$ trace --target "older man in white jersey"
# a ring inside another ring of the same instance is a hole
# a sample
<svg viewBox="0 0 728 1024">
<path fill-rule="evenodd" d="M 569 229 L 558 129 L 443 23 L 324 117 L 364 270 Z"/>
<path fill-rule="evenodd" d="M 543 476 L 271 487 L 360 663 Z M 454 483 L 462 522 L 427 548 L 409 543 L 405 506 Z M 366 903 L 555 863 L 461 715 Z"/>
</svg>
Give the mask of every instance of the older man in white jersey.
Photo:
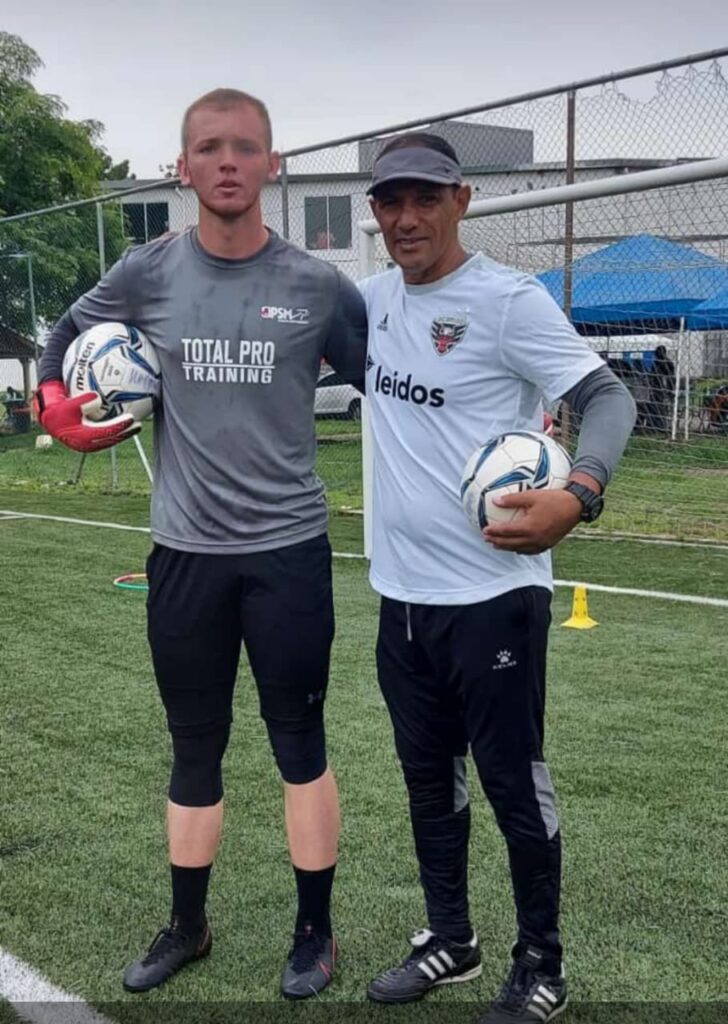
<svg viewBox="0 0 728 1024">
<path fill-rule="evenodd" d="M 517 917 L 517 935 L 507 980 L 483 1020 L 484 1024 L 544 1024 L 564 1009 L 567 1000 L 558 923 L 561 847 L 554 791 L 543 751 L 546 656 L 552 585 L 549 550 L 581 520 L 593 521 L 601 512 L 604 490 L 634 424 L 634 404 L 625 388 L 587 347 L 538 281 L 462 248 L 457 230 L 471 197 L 454 150 L 438 136 L 416 133 L 391 139 L 378 155 L 373 169 L 372 208 L 396 268 L 362 283 L 369 321 L 367 392 L 371 410 L 375 466 L 371 583 L 382 596 L 377 654 L 379 682 L 393 722 L 395 741 L 408 789 L 413 831 L 429 925 L 414 935 L 410 955 L 369 983 L 369 997 L 389 1004 L 419 999 L 436 985 L 473 979 L 481 972 L 481 953 L 468 910 L 467 861 L 470 820 L 464 758 L 469 748 L 507 846 Z M 482 537 L 470 528 L 460 503 L 459 484 L 464 463 L 477 444 L 512 429 L 542 430 L 544 402 L 565 398 L 583 417 L 571 479 L 565 491 L 525 493 L 502 501 L 523 511 L 511 524 L 487 527 Z"/>
</svg>

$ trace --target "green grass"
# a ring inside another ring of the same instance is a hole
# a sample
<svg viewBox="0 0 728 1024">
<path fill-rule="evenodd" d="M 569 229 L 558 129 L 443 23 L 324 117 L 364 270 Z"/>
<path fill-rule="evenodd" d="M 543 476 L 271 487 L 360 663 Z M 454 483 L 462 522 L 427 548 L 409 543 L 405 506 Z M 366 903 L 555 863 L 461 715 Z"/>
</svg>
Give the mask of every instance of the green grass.
<svg viewBox="0 0 728 1024">
<path fill-rule="evenodd" d="M 123 996 L 119 972 L 150 938 L 169 908 L 162 818 L 170 753 L 145 639 L 144 595 L 119 592 L 110 585 L 124 571 L 140 571 L 150 540 L 144 535 L 29 520 L 0 522 L 3 582 L 2 702 L 0 702 L 0 946 L 39 968 L 55 984 L 100 1004 L 121 1021 L 131 1005 L 157 1007 L 160 1013 L 176 1001 L 272 1002 L 272 1021 L 310 1009 L 285 1010 L 276 1002 L 278 975 L 293 920 L 293 884 L 282 829 L 280 786 L 259 720 L 252 680 L 243 666 L 236 695 L 236 721 L 225 768 L 228 807 L 224 845 L 214 875 L 209 907 L 217 944 L 212 958 L 136 1004 Z M 550 687 L 547 751 L 560 799 L 565 854 L 563 925 L 574 1001 L 687 1002 L 725 999 L 726 977 L 721 949 L 728 919 L 725 902 L 726 781 L 725 610 L 590 593 L 590 613 L 601 623 L 588 634 L 558 628 L 569 613 L 570 592 L 556 592 L 548 686 Z M 327 720 L 331 761 L 339 778 L 343 809 L 341 864 L 337 875 L 335 915 L 342 953 L 335 983 L 322 1000 L 329 1006 L 360 1000 L 371 973 L 401 956 L 411 929 L 423 922 L 421 895 L 407 822 L 405 794 L 391 740 L 391 729 L 374 677 L 375 595 L 368 588 L 364 563 L 336 562 L 337 626 Z M 567 579 L 725 595 L 728 554 L 623 542 L 567 541 L 556 552 L 556 573 Z M 469 1019 L 474 1007 L 455 1018 L 456 1003 L 483 1003 L 500 983 L 514 926 L 503 845 L 471 772 L 475 813 L 471 862 L 472 912 L 485 948 L 482 980 L 435 993 L 433 1012 L 453 1007 L 453 1019 Z M 0 506 L 143 525 L 146 522 L 143 498 L 0 491 Z M 332 531 L 335 549 L 356 548 L 352 517 L 336 517 Z"/>
<path fill-rule="evenodd" d="M 144 495 L 96 494 L 70 487 L 63 491 L 24 491 L 13 488 L 0 488 L 0 509 L 38 515 L 60 516 L 69 518 L 144 527 L 149 527 L 149 497 Z M 330 515 L 330 532 L 335 549 L 340 551 L 361 553 L 363 549 L 363 519 L 361 515 L 340 514 L 333 511 Z"/>
<path fill-rule="evenodd" d="M 689 538 L 728 541 L 728 438 L 713 437 L 669 444 L 664 440 L 636 437 L 631 440 L 615 478 L 609 488 L 605 514 L 600 521 L 600 529 Z"/>
<path fill-rule="evenodd" d="M 554 572 L 559 578 L 584 580 L 605 585 L 664 590 L 701 596 L 728 598 L 728 550 L 718 548 L 686 548 L 645 544 L 624 539 L 600 540 L 569 538 L 554 551 Z M 149 521 L 149 502 L 146 496 L 93 495 L 70 488 L 63 492 L 26 492 L 0 488 L 0 508 L 21 512 L 148 527 Z M 363 549 L 363 522 L 361 516 L 331 513 L 329 530 L 334 551 L 361 553 Z"/>
<path fill-rule="evenodd" d="M 115 486 L 112 472 L 112 457 L 109 451 L 91 454 L 84 459 L 78 483 L 73 483 L 79 473 L 81 456 L 55 442 L 50 449 L 37 451 L 34 447 L 37 430 L 23 435 L 0 435 L 0 488 L 17 492 L 62 492 L 71 488 L 87 494 L 149 495 L 149 482 L 134 443 L 127 442 L 116 447 L 117 477 Z M 350 506 L 361 508 L 362 502 L 360 423 L 334 420 L 317 420 L 316 428 L 319 441 L 317 470 L 327 487 L 331 507 Z M 140 436 L 148 459 L 152 459 L 152 424 L 146 423 Z"/>
<path fill-rule="evenodd" d="M 693 437 L 688 444 L 652 437 L 632 437 L 619 471 L 609 488 L 606 510 L 598 526 L 603 531 L 702 539 L 728 543 L 728 437 Z M 80 457 L 57 444 L 47 451 L 34 451 L 35 433 L 0 437 L 0 489 L 17 493 L 61 493 L 74 490 L 86 495 L 119 494 L 129 496 L 148 496 L 149 484 L 134 444 L 128 441 L 117 448 L 117 481 L 114 487 L 110 452 L 96 453 L 85 460 L 79 483 L 72 483 L 78 472 Z M 318 419 L 316 425 L 318 444 L 317 471 L 325 485 L 331 510 L 363 508 L 360 423 L 347 421 Z M 151 426 L 147 424 L 141 436 L 146 452 L 151 459 Z"/>
<path fill-rule="evenodd" d="M 686 548 L 624 540 L 590 540 L 574 537 L 564 541 L 553 553 L 554 571 L 556 578 L 589 582 L 596 584 L 728 599 L 728 548 Z M 642 617 L 647 623 L 654 607 L 652 602 L 642 599 Z"/>
</svg>

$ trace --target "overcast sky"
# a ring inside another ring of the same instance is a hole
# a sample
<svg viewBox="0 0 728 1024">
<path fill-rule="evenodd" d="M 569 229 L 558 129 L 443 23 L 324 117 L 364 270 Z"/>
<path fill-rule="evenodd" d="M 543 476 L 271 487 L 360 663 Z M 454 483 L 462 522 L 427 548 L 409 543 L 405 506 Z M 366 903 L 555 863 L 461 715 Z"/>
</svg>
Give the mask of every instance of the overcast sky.
<svg viewBox="0 0 728 1024">
<path fill-rule="evenodd" d="M 458 2 L 394 0 L 300 0 L 215 0 L 206 4 L 187 0 L 127 0 L 111 4 L 98 0 L 2 0 L 0 29 L 19 35 L 38 52 L 46 65 L 34 81 L 39 91 L 59 94 L 73 119 L 95 118 L 105 124 L 104 144 L 116 161 L 127 157 L 137 177 L 157 177 L 159 166 L 175 159 L 178 149 L 178 126 L 184 108 L 201 93 L 218 86 L 238 87 L 262 97 L 271 109 L 276 146 L 291 148 L 616 70 L 728 45 L 728 3 L 724 0 L 518 0 L 462 0 Z"/>
</svg>

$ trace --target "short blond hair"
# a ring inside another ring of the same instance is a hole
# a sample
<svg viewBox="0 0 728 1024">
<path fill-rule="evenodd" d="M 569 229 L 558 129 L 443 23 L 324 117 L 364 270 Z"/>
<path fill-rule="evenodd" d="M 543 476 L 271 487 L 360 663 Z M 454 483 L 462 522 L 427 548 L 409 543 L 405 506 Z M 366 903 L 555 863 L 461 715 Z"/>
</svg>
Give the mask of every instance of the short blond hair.
<svg viewBox="0 0 728 1024">
<path fill-rule="evenodd" d="M 218 88 L 203 95 L 193 102 L 186 110 L 182 121 L 181 136 L 182 152 L 186 151 L 188 140 L 189 121 L 192 114 L 197 110 L 204 107 L 210 107 L 222 110 L 226 110 L 239 105 L 245 105 L 252 106 L 258 113 L 263 123 L 266 143 L 269 152 L 272 148 L 272 127 L 269 113 L 265 104 L 255 96 L 239 90 L 227 88 Z"/>
</svg>

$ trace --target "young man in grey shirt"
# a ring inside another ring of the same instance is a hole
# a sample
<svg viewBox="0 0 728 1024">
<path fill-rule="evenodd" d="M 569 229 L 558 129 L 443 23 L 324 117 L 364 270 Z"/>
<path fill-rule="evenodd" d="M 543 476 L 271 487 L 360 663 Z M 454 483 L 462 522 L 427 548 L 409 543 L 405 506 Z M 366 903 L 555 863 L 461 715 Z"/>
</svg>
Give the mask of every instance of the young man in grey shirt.
<svg viewBox="0 0 728 1024">
<path fill-rule="evenodd" d="M 172 883 L 172 917 L 142 957 L 127 968 L 123 986 L 137 993 L 160 985 L 185 964 L 208 954 L 212 943 L 204 909 L 210 871 L 218 846 L 223 814 L 221 763 L 229 736 L 233 692 L 242 642 L 246 647 L 273 750 L 284 784 L 285 819 L 299 898 L 294 941 L 282 979 L 282 994 L 296 999 L 316 993 L 329 984 L 335 960 L 329 905 L 337 854 L 339 813 L 336 783 L 326 761 L 323 714 L 334 622 L 325 496 L 315 472 L 314 392 L 322 357 L 351 383 L 364 379 L 367 317 L 357 289 L 331 266 L 295 249 L 263 225 L 259 193 L 278 171 L 267 110 L 258 99 L 234 90 L 216 90 L 193 103 L 184 116 L 179 174 L 199 197 L 199 226 L 131 250 L 58 321 L 45 350 L 36 405 L 43 428 L 78 451 L 98 450 L 134 434 L 140 427 L 128 416 L 97 424 L 83 416 L 95 402 L 91 394 L 68 399 L 61 378 L 62 355 L 76 334 L 102 321 L 122 321 L 139 327 L 154 345 L 161 363 L 163 396 L 156 418 L 151 524 L 154 547 L 148 561 L 148 631 L 155 672 L 171 732 L 174 756 L 167 811 Z"/>
</svg>

